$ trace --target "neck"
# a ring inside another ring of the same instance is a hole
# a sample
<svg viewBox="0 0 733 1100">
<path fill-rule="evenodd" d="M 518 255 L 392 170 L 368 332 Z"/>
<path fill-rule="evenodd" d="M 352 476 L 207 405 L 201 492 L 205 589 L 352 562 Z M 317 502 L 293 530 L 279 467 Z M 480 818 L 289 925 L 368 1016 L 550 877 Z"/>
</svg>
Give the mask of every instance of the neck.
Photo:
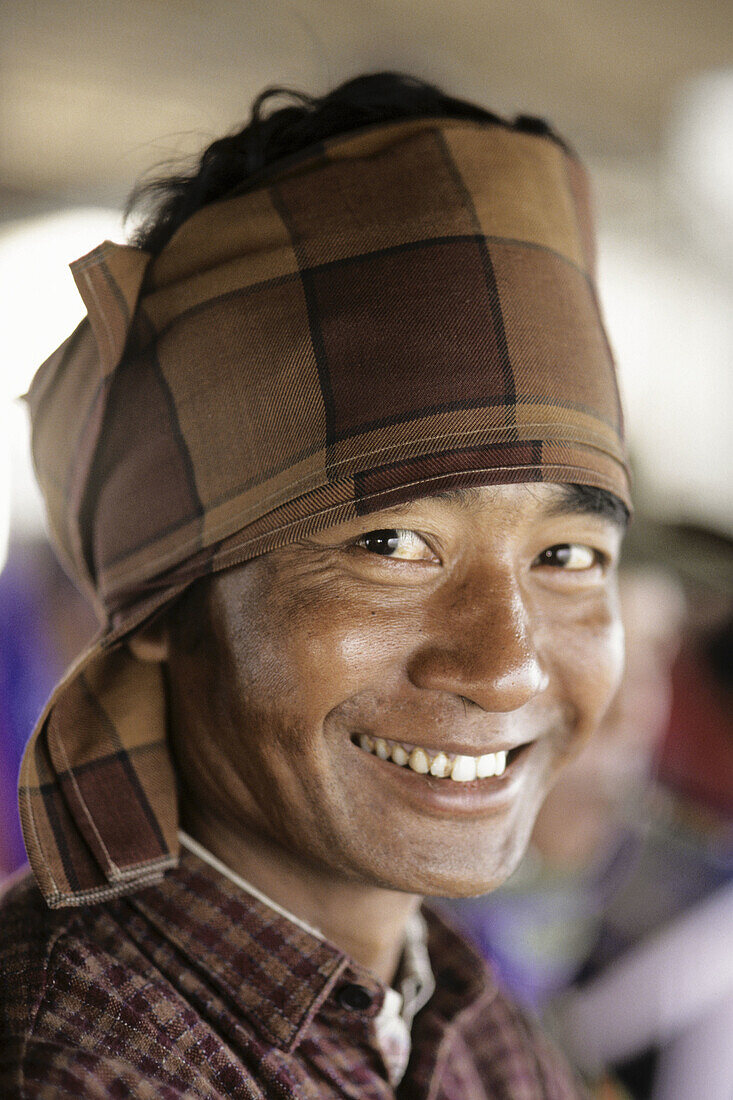
<svg viewBox="0 0 733 1100">
<path fill-rule="evenodd" d="M 190 808 L 182 812 L 183 828 L 226 866 L 280 906 L 321 933 L 324 937 L 387 984 L 391 984 L 400 961 L 407 922 L 419 905 L 420 897 L 334 877 L 313 866 L 301 864 L 287 852 L 261 837 L 245 836 L 222 823 L 205 817 Z"/>
</svg>

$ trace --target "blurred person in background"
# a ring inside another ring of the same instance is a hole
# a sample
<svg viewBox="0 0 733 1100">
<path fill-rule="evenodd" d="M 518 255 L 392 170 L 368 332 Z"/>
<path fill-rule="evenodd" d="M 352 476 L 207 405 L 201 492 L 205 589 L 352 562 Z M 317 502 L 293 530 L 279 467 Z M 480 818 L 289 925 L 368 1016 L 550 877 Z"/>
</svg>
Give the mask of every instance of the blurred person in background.
<svg viewBox="0 0 733 1100">
<path fill-rule="evenodd" d="M 653 781 L 638 817 L 638 837 L 627 872 L 605 908 L 599 931 L 577 987 L 555 1007 L 557 1026 L 575 1060 L 587 1067 L 609 1065 L 635 1098 L 658 1100 L 726 1100 L 733 1092 L 733 953 L 730 948 L 733 918 L 733 554 L 730 538 L 703 529 L 680 525 L 656 530 L 660 549 L 685 586 L 687 609 L 681 649 L 672 669 L 671 715 L 655 761 Z"/>
<path fill-rule="evenodd" d="M 615 573 L 631 500 L 615 371 L 597 304 L 587 178 L 574 153 L 541 119 L 504 120 L 413 79 L 380 73 L 349 82 L 321 100 L 295 95 L 268 116 L 261 96 L 248 127 L 211 145 L 193 171 L 152 185 L 157 202 L 130 247 L 105 243 L 72 267 L 89 316 L 38 372 L 30 392 L 34 456 L 57 548 L 104 622 L 102 632 L 56 690 L 30 740 L 20 773 L 20 805 L 31 871 L 7 893 L 0 911 L 0 1079 L 6 1096 L 94 1095 L 249 1096 L 571 1100 L 584 1088 L 535 1020 L 505 995 L 479 954 L 421 900 L 424 894 L 469 895 L 495 888 L 515 869 L 556 772 L 597 726 L 618 684 L 623 656 Z"/>
</svg>

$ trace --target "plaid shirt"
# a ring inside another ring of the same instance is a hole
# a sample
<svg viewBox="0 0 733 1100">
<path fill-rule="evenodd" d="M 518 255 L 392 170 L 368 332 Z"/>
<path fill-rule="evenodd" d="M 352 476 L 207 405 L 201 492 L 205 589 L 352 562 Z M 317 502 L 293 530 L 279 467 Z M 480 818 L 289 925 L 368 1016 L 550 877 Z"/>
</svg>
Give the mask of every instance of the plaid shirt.
<svg viewBox="0 0 733 1100">
<path fill-rule="evenodd" d="M 181 864 L 160 883 L 127 897 L 77 909 L 49 910 L 30 875 L 9 890 L 0 909 L 0 1095 L 6 1100 L 72 1097 L 201 1098 L 290 1098 L 294 1100 L 425 1098 L 432 1100 L 570 1100 L 584 1095 L 562 1060 L 535 1025 L 502 995 L 482 958 L 436 915 L 427 910 L 429 954 L 438 986 L 413 1023 L 411 1059 L 401 1084 L 392 1089 L 374 1025 L 388 990 L 374 976 L 331 945 L 315 937 L 249 895 L 190 852 L 183 853 Z"/>
</svg>

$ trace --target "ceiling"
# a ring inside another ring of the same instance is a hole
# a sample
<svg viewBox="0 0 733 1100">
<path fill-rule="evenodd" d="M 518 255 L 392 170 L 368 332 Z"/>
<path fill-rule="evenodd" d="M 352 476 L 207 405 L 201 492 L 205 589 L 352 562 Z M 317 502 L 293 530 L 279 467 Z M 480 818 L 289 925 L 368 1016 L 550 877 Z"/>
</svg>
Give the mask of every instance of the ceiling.
<svg viewBox="0 0 733 1100">
<path fill-rule="evenodd" d="M 726 0 L 643 0 L 643 4 L 608 0 L 227 0 L 4 0 L 0 7 L 0 185 L 6 219 L 62 201 L 119 203 L 140 174 L 154 164 L 193 151 L 246 118 L 249 102 L 262 87 L 278 81 L 317 93 L 360 71 L 391 68 L 412 72 L 501 111 L 538 113 L 550 117 L 588 158 L 651 164 L 664 148 L 665 129 L 683 82 L 701 71 L 726 65 L 733 55 L 733 6 Z"/>
</svg>

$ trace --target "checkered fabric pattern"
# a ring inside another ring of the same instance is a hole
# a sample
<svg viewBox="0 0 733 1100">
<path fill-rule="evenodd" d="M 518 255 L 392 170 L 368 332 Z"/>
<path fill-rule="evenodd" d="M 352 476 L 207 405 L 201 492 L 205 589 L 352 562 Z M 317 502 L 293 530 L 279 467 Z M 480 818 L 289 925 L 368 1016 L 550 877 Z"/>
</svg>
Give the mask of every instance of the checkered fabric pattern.
<svg viewBox="0 0 733 1100">
<path fill-rule="evenodd" d="M 576 160 L 553 138 L 464 121 L 422 120 L 379 127 L 334 141 L 258 190 L 203 208 L 185 223 L 157 258 L 107 242 L 71 267 L 90 317 L 41 369 L 30 391 L 35 458 L 52 529 L 67 561 L 108 613 L 126 614 L 144 591 L 200 571 L 199 552 L 206 551 L 208 569 L 256 555 L 316 527 L 455 484 L 541 480 L 590 483 L 629 499 L 614 371 L 597 306 L 585 176 Z"/>
<path fill-rule="evenodd" d="M 165 739 L 164 695 L 155 673 L 135 665 L 116 643 L 199 576 L 239 563 L 321 528 L 408 499 L 457 486 L 542 481 L 598 485 L 628 502 L 628 480 L 614 367 L 599 313 L 594 277 L 593 238 L 585 173 L 575 157 L 553 136 L 519 132 L 493 123 L 424 119 L 367 128 L 310 150 L 261 187 L 204 207 L 183 224 L 158 256 L 107 242 L 72 267 L 89 316 L 39 371 L 30 390 L 34 458 L 58 552 L 106 622 L 103 634 L 50 700 L 25 754 L 20 781 L 21 815 L 29 858 L 49 905 L 81 904 L 152 880 L 177 859 L 175 790 Z"/>
<path fill-rule="evenodd" d="M 49 911 L 30 875 L 0 902 L 0 1093 L 5 1100 L 57 1100 L 64 1097 L 135 1097 L 139 1100 L 270 1098 L 305 1100 L 577 1100 L 585 1094 L 560 1056 L 529 1018 L 504 998 L 482 958 L 437 916 L 427 911 L 430 958 L 437 977 L 437 991 L 412 1024 L 412 1052 L 406 1075 L 395 1091 L 390 1085 L 374 1028 L 387 988 L 330 944 L 320 941 L 247 895 L 192 854 L 184 852 L 179 869 L 134 896 L 76 910 Z M 359 986 L 359 999 L 342 995 L 346 987 Z"/>
</svg>

